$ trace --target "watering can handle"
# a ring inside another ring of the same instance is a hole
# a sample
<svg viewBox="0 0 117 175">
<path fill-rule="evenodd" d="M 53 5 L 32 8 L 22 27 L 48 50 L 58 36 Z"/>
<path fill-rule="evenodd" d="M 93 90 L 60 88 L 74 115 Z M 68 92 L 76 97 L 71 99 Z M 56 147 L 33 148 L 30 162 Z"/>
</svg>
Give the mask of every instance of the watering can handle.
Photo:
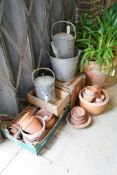
<svg viewBox="0 0 117 175">
<path fill-rule="evenodd" d="M 53 37 L 53 30 L 56 24 L 61 23 L 65 23 L 69 24 L 73 27 L 74 33 L 74 37 L 76 40 L 76 30 L 74 25 L 72 25 L 74 24 L 68 21 L 59 21 L 55 23 L 52 25 L 51 34 L 52 39 Z"/>
<path fill-rule="evenodd" d="M 34 83 L 34 76 L 35 72 L 39 71 L 40 70 L 47 70 L 51 72 L 54 78 L 55 81 L 55 75 L 53 71 L 51 69 L 43 67 L 44 68 L 39 68 L 35 69 L 32 73 L 32 80 Z"/>
</svg>

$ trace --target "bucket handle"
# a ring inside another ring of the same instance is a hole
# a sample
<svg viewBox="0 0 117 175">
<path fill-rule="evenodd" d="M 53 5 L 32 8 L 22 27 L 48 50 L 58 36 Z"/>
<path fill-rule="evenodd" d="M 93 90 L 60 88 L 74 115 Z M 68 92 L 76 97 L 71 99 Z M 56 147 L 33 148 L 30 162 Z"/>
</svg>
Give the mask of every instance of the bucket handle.
<svg viewBox="0 0 117 175">
<path fill-rule="evenodd" d="M 47 70 L 51 72 L 54 78 L 54 82 L 55 80 L 55 75 L 53 71 L 51 69 L 43 67 L 44 68 L 39 68 L 35 69 L 32 73 L 32 80 L 34 83 L 34 76 L 35 72 L 39 71 L 40 70 Z"/>
<path fill-rule="evenodd" d="M 51 32 L 51 36 L 53 39 L 53 31 L 56 24 L 61 23 L 65 23 L 69 24 L 73 27 L 74 33 L 74 37 L 76 40 L 76 30 L 74 25 L 72 25 L 74 24 L 69 21 L 57 21 L 59 22 L 55 22 L 52 26 Z"/>
</svg>

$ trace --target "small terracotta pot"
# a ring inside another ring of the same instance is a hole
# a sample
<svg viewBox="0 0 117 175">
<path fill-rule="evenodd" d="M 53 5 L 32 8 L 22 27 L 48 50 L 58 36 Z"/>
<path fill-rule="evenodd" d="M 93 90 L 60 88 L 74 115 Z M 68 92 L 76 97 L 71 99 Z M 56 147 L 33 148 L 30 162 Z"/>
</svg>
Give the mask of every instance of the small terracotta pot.
<svg viewBox="0 0 117 175">
<path fill-rule="evenodd" d="M 97 90 L 96 94 L 96 98 L 100 98 L 101 94 L 101 87 L 98 85 L 93 85 L 93 88 L 94 86 Z"/>
<path fill-rule="evenodd" d="M 86 117 L 81 120 L 74 120 L 74 119 L 71 115 L 71 119 L 70 119 L 72 124 L 76 125 L 80 125 L 85 123 L 87 121 L 87 117 Z"/>
<path fill-rule="evenodd" d="M 50 121 L 52 117 L 52 113 L 51 113 L 48 111 L 44 109 L 40 109 L 42 110 L 37 111 L 36 116 L 38 116 L 45 120 L 45 122 Z"/>
<path fill-rule="evenodd" d="M 78 117 L 71 113 L 71 119 L 72 117 L 74 121 L 80 122 L 84 120 L 85 117 L 86 119 L 86 115 L 81 117 Z"/>
<path fill-rule="evenodd" d="M 105 97 L 102 93 L 100 97 L 101 98 L 96 98 L 95 101 L 95 103 L 100 103 L 104 101 Z"/>
<path fill-rule="evenodd" d="M 46 122 L 46 128 L 48 129 L 52 127 L 54 126 L 52 125 L 54 125 L 56 121 L 55 122 L 55 117 L 52 117 L 50 121 Z"/>
<path fill-rule="evenodd" d="M 84 90 L 82 94 L 83 97 L 86 101 L 91 102 L 95 99 L 95 95 L 87 95 Z"/>
<path fill-rule="evenodd" d="M 82 129 L 88 127 L 91 123 L 91 118 L 89 114 L 87 115 L 87 119 L 85 123 L 81 124 L 76 124 L 78 125 L 74 124 L 71 120 L 71 116 L 70 113 L 69 113 L 66 118 L 66 120 L 69 126 L 77 129 Z"/>
<path fill-rule="evenodd" d="M 36 133 L 32 134 L 28 133 L 21 128 L 20 130 L 22 135 L 24 135 L 22 136 L 29 140 L 32 141 L 36 140 L 36 139 L 42 135 L 45 130 L 45 121 L 43 119 L 39 118 L 38 119 L 41 124 L 42 128 L 37 131 Z"/>
<path fill-rule="evenodd" d="M 96 88 L 93 86 L 86 86 L 84 90 L 87 95 L 91 96 L 95 96 L 95 95 L 97 92 L 97 88 Z"/>
<path fill-rule="evenodd" d="M 77 118 L 84 117 L 86 114 L 85 110 L 81 107 L 73 107 L 71 111 L 71 115 L 75 115 L 76 117 Z"/>
<path fill-rule="evenodd" d="M 32 115 L 30 113 L 26 113 L 26 114 L 22 116 L 23 117 L 19 119 L 21 120 L 18 121 L 19 126 L 20 125 L 22 129 L 23 130 L 28 133 L 33 134 L 37 132 L 42 129 L 42 127 L 39 119 L 34 116 L 30 116 Z"/>
<path fill-rule="evenodd" d="M 91 114 L 95 115 L 99 114 L 104 111 L 105 108 L 109 100 L 109 97 L 107 93 L 105 92 L 107 91 L 102 90 L 103 95 L 104 93 L 105 98 L 103 102 L 99 103 L 91 103 L 87 101 L 82 97 L 82 93 L 84 89 L 82 89 L 79 93 L 80 106 L 84 108 L 85 110 Z"/>
</svg>

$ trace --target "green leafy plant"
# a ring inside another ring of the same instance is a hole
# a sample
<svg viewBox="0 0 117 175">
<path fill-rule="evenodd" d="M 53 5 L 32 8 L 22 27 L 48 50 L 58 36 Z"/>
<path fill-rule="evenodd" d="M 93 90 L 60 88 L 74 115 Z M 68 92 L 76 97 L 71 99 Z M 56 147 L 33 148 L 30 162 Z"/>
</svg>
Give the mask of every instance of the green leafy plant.
<svg viewBox="0 0 117 175">
<path fill-rule="evenodd" d="M 82 58 L 80 64 L 80 68 L 82 72 L 83 65 L 87 63 L 87 65 L 89 61 L 95 61 L 99 66 L 100 70 L 101 70 L 103 65 L 105 65 L 108 74 L 111 68 L 110 64 L 113 66 L 114 50 L 117 45 L 117 16 L 112 9 L 105 9 L 103 12 L 102 16 L 98 16 L 94 19 L 87 19 L 85 15 L 80 19 L 80 26 L 76 26 L 77 33 L 76 44 L 77 47 L 83 50 L 82 54 Z"/>
</svg>

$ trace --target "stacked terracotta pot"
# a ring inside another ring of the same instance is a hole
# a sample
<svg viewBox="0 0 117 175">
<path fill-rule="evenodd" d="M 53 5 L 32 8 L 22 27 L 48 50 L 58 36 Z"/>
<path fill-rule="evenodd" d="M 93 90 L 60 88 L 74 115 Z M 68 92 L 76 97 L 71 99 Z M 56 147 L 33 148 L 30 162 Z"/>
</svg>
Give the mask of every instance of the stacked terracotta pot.
<svg viewBox="0 0 117 175">
<path fill-rule="evenodd" d="M 53 114 L 48 111 L 43 109 L 39 110 L 36 114 L 36 115 L 38 118 L 42 118 L 45 122 L 45 126 L 47 129 L 52 128 L 55 123 L 55 119 L 54 115 L 51 115 Z"/>
<path fill-rule="evenodd" d="M 11 134 L 16 138 L 21 140 L 22 138 L 24 142 L 29 143 L 34 143 L 38 142 L 44 138 L 46 133 L 46 129 L 52 128 L 56 121 L 55 122 L 55 117 L 49 112 L 43 109 L 37 111 L 35 115 L 33 114 L 32 116 L 33 108 L 31 108 L 27 110 L 25 114 L 24 114 L 19 118 L 14 121 L 8 128 L 10 133 Z"/>
<path fill-rule="evenodd" d="M 91 118 L 82 107 L 75 107 L 70 111 L 72 112 L 68 115 L 66 119 L 68 124 L 73 127 L 76 128 L 84 128 L 88 126 L 91 122 Z"/>
<path fill-rule="evenodd" d="M 109 100 L 109 97 L 106 91 L 102 89 L 97 85 L 93 85 L 95 86 L 87 86 L 83 89 L 80 91 L 79 96 L 80 102 L 80 106 L 82 106 L 85 110 L 91 114 L 97 115 L 98 114 L 99 114 L 104 111 L 105 108 Z"/>
</svg>

